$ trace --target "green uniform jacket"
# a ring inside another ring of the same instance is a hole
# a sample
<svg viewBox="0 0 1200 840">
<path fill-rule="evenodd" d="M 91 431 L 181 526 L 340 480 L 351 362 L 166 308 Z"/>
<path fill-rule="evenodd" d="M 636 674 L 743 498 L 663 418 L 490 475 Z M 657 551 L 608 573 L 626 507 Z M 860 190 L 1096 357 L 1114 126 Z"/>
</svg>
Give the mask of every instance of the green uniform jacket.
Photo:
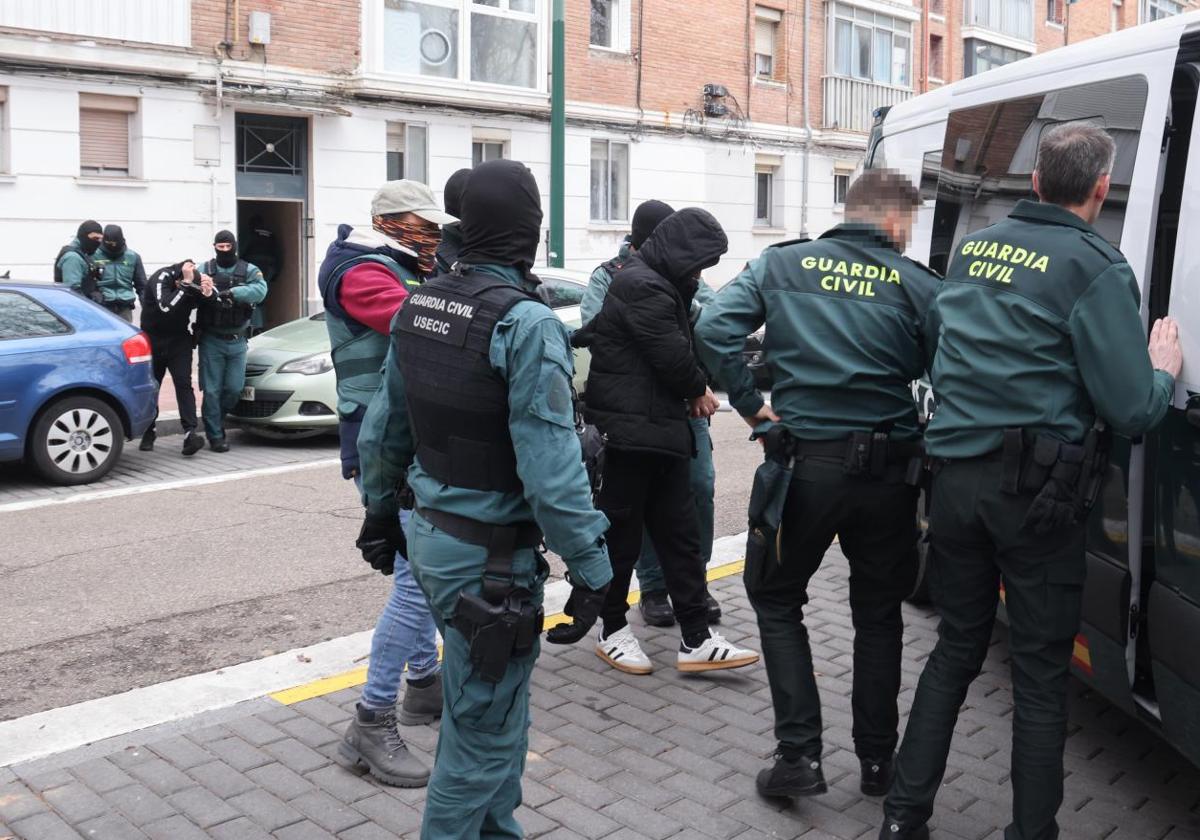
<svg viewBox="0 0 1200 840">
<path fill-rule="evenodd" d="M 89 259 L 81 253 L 82 248 L 79 238 L 74 238 L 72 242 L 73 249 L 63 254 L 56 265 L 61 266 L 62 284 L 79 293 L 82 283 L 86 278 L 90 268 Z"/>
<path fill-rule="evenodd" d="M 566 328 L 550 309 L 532 300 L 515 304 L 497 323 L 489 349 L 490 363 L 508 384 L 509 425 L 524 493 L 506 493 L 450 487 L 431 477 L 414 458 L 415 445 L 406 405 L 403 378 L 394 357 L 400 335 L 393 320 L 392 344 L 384 370 L 383 383 L 367 408 L 357 442 L 362 470 L 364 503 L 371 514 L 397 515 L 396 485 L 407 469 L 407 480 L 420 506 L 496 524 L 536 521 L 544 533 L 547 547 L 563 557 L 575 580 L 593 590 L 610 581 L 612 573 L 607 551 L 600 539 L 608 529 L 608 519 L 594 509 L 576 432 L 569 388 L 574 366 Z M 517 285 L 521 283 L 521 273 L 505 267 L 475 266 Z"/>
<path fill-rule="evenodd" d="M 260 269 L 251 263 L 247 263 L 247 271 L 245 283 L 239 286 L 235 286 L 230 289 L 231 296 L 235 302 L 256 306 L 264 300 L 268 291 L 268 286 Z M 224 268 L 211 261 L 211 265 L 206 263 L 203 267 L 206 273 L 211 267 L 214 280 L 217 276 L 224 277 L 232 275 L 236 267 Z"/>
<path fill-rule="evenodd" d="M 1000 448 L 1004 428 L 1020 428 L 1080 443 L 1098 413 L 1119 433 L 1136 436 L 1155 426 L 1163 417 L 1173 395 L 1173 377 L 1151 368 L 1141 316 L 1137 280 L 1124 257 L 1078 216 L 1055 205 L 1021 200 L 1007 219 L 966 237 L 958 246 L 936 303 L 943 323 L 939 352 L 931 373 L 937 407 L 925 440 L 931 455 L 948 458 L 969 458 Z"/>
<path fill-rule="evenodd" d="M 591 274 L 587 288 L 580 304 L 581 326 L 586 326 L 600 311 L 612 281 L 612 276 L 605 263 L 597 267 Z M 701 281 L 692 303 L 691 318 L 694 322 L 705 305 L 715 298 L 715 292 L 705 283 Z M 633 252 L 627 236 L 617 255 L 617 261 L 623 263 L 627 261 Z"/>
<path fill-rule="evenodd" d="M 834 228 L 815 241 L 768 248 L 706 306 L 696 327 L 697 347 L 702 361 L 728 391 L 732 406 L 744 416 L 754 415 L 764 404 L 741 357 L 746 337 L 765 323 L 765 353 L 773 379 L 772 408 L 795 437 L 811 440 L 832 440 L 890 425 L 894 436 L 911 439 L 920 435 L 911 384 L 927 370 L 937 345 L 937 317 L 932 302 L 940 280 L 931 270 L 902 256 L 884 233 L 869 225 L 847 223 Z"/>
<path fill-rule="evenodd" d="M 123 303 L 132 308 L 136 300 L 140 299 L 146 283 L 146 275 L 142 261 L 138 253 L 127 247 L 119 257 L 113 256 L 102 246 L 93 257 L 93 263 L 100 268 L 101 272 L 97 287 L 102 294 L 105 303 Z M 64 283 L 68 283 L 64 265 Z"/>
</svg>

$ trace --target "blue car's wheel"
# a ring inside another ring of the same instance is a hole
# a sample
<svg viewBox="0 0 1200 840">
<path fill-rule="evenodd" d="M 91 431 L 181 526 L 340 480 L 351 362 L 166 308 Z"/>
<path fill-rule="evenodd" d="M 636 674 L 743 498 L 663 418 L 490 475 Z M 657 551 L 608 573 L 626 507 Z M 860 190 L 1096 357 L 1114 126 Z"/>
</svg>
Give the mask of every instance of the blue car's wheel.
<svg viewBox="0 0 1200 840">
<path fill-rule="evenodd" d="M 29 454 L 34 467 L 49 482 L 61 485 L 89 484 L 103 476 L 118 462 L 124 444 L 124 431 L 119 418 L 111 406 L 95 398 L 83 396 L 68 396 L 54 402 L 43 411 L 35 424 L 29 439 Z"/>
</svg>

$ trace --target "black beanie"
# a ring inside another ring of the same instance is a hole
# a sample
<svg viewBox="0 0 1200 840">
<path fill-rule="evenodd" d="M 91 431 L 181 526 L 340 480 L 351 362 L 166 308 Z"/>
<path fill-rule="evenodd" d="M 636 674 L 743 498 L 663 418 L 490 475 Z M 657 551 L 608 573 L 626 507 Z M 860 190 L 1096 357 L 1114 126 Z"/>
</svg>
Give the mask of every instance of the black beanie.
<svg viewBox="0 0 1200 840">
<path fill-rule="evenodd" d="M 464 168 L 455 172 L 446 182 L 443 194 L 443 202 L 446 212 L 456 217 L 461 217 L 462 195 L 466 188 L 468 179 L 473 170 Z"/>
<path fill-rule="evenodd" d="M 674 213 L 674 209 L 664 202 L 657 200 L 648 200 L 639 205 L 634 214 L 632 224 L 631 244 L 635 249 L 639 249 L 654 230 L 663 220 Z"/>
</svg>

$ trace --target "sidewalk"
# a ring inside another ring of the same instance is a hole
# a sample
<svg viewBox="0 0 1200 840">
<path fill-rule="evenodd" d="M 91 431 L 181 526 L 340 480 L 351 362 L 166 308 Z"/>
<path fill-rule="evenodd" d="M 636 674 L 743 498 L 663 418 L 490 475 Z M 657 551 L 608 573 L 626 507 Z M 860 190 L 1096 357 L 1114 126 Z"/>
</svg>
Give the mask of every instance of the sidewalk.
<svg viewBox="0 0 1200 840">
<path fill-rule="evenodd" d="M 825 770 L 831 792 L 793 805 L 759 799 L 753 777 L 766 764 L 775 746 L 765 670 L 759 666 L 705 678 L 682 676 L 673 669 L 674 631 L 643 628 L 634 610 L 633 622 L 658 670 L 651 676 L 634 677 L 605 668 L 586 642 L 566 649 L 545 644 L 532 683 L 533 720 L 520 819 L 530 838 L 628 840 L 674 838 L 833 838 L 874 838 L 881 820 L 880 803 L 857 792 L 858 767 L 850 736 L 849 695 L 852 633 L 844 596 L 849 571 L 835 547 L 813 582 L 808 622 L 825 706 Z M 342 767 L 336 747 L 358 695 L 360 672 L 22 764 L 0 770 L 0 837 L 185 840 L 249 838 L 369 840 L 418 836 L 424 791 L 390 788 Z M 1200 774 L 1150 732 L 1074 682 L 1062 829 L 1065 838 L 1187 840 L 1200 837 Z M 933 826 L 938 840 L 1000 840 L 1010 807 L 1008 748 L 1012 707 L 1005 634 L 999 629 L 987 662 L 964 707 Z M 735 564 L 715 571 L 712 590 L 725 609 L 722 630 L 731 640 L 756 646 L 757 629 Z M 902 702 L 905 708 L 935 635 L 934 615 L 908 607 Z M 416 726 L 402 731 L 422 760 L 432 761 L 436 729 Z"/>
</svg>

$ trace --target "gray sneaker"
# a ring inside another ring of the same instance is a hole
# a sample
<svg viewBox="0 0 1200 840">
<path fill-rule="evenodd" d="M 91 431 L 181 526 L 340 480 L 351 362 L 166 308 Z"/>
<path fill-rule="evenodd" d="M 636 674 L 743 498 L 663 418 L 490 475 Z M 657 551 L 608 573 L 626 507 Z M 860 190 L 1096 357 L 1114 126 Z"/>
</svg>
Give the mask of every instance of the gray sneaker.
<svg viewBox="0 0 1200 840">
<path fill-rule="evenodd" d="M 364 709 L 359 703 L 355 719 L 350 723 L 338 748 L 340 755 L 356 765 L 365 765 L 372 776 L 385 784 L 408 788 L 424 787 L 428 782 L 431 773 L 421 762 L 410 753 L 397 730 L 395 709 L 375 710 Z"/>
<path fill-rule="evenodd" d="M 399 724 L 407 726 L 430 724 L 441 717 L 443 705 L 443 691 L 441 672 L 435 674 L 433 683 L 428 686 L 419 688 L 411 682 L 407 682 L 399 713 Z"/>
</svg>

